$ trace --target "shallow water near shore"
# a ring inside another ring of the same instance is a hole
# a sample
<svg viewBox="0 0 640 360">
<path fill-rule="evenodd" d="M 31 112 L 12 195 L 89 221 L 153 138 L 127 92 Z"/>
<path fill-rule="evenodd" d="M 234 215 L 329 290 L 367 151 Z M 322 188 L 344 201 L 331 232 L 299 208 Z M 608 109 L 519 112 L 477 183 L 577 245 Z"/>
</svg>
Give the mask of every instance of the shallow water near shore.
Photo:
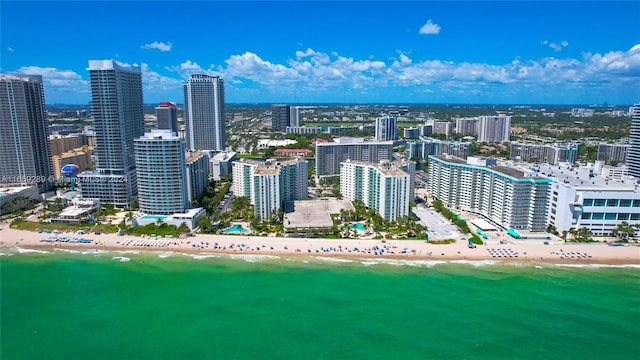
<svg viewBox="0 0 640 360">
<path fill-rule="evenodd" d="M 235 256 L 126 251 L 118 252 L 62 251 L 36 252 L 17 248 L 3 249 L 0 258 L 1 331 L 0 354 L 1 359 L 226 358 L 296 359 L 300 358 L 459 359 L 625 359 L 636 356 L 640 348 L 640 268 L 622 267 L 505 264 L 493 262 L 382 261 L 378 259 L 293 258 L 249 255 Z"/>
</svg>

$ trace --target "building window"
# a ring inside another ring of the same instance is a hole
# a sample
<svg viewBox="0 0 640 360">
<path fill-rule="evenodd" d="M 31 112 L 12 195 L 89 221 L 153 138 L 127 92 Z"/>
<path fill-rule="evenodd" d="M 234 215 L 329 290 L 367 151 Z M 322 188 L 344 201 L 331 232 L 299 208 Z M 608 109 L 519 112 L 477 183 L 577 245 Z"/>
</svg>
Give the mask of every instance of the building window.
<svg viewBox="0 0 640 360">
<path fill-rule="evenodd" d="M 607 202 L 607 206 L 610 207 L 617 207 L 619 202 L 618 199 L 608 199 Z"/>
<path fill-rule="evenodd" d="M 621 199 L 620 202 L 620 207 L 630 207 L 631 205 L 631 200 L 629 199 Z"/>
<path fill-rule="evenodd" d="M 640 220 L 640 214 L 631 214 L 630 219 L 631 220 Z"/>
<path fill-rule="evenodd" d="M 593 199 L 585 199 L 583 202 L 583 206 L 593 206 Z"/>
<path fill-rule="evenodd" d="M 633 200 L 633 207 L 640 207 L 640 200 Z"/>
<path fill-rule="evenodd" d="M 605 206 L 606 204 L 606 200 L 604 199 L 595 199 L 594 204 L 594 206 Z"/>
<path fill-rule="evenodd" d="M 584 213 L 581 215 L 581 219 L 591 219 L 591 213 Z"/>
<path fill-rule="evenodd" d="M 600 220 L 604 219 L 604 213 L 593 213 L 592 215 L 592 219 L 595 220 Z"/>
<path fill-rule="evenodd" d="M 631 214 L 625 213 L 619 213 L 617 216 L 617 220 L 621 220 L 628 221 L 629 219 L 629 215 Z"/>
<path fill-rule="evenodd" d="M 618 214 L 614 213 L 606 213 L 605 216 L 605 220 L 616 220 L 617 216 L 616 215 Z"/>
</svg>

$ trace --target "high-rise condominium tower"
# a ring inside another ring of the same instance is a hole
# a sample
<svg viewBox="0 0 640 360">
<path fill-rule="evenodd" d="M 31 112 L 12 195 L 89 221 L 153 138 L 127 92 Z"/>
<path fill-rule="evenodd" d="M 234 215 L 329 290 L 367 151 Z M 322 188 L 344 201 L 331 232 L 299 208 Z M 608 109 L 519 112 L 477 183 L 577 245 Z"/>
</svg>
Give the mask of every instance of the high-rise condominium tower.
<svg viewBox="0 0 640 360">
<path fill-rule="evenodd" d="M 375 134 L 376 132 L 376 140 L 383 141 L 389 141 L 397 139 L 397 121 L 395 117 L 384 116 L 376 119 Z"/>
<path fill-rule="evenodd" d="M 157 120 L 157 129 L 166 129 L 178 134 L 179 129 L 178 128 L 177 113 L 176 102 L 161 102 L 155 109 Z"/>
<path fill-rule="evenodd" d="M 478 137 L 477 141 L 479 142 L 498 143 L 510 141 L 510 132 L 511 116 L 501 115 L 496 116 L 480 116 L 478 124 Z"/>
<path fill-rule="evenodd" d="M 144 135 L 144 122 L 141 67 L 128 67 L 122 66 L 112 60 L 89 60 L 89 67 L 91 90 L 91 109 L 94 119 L 94 125 L 96 133 L 96 147 L 95 151 L 97 171 L 91 174 L 81 174 L 79 178 L 83 197 L 98 198 L 104 203 L 112 204 L 119 207 L 132 206 L 137 192 L 137 181 L 135 168 L 134 147 L 134 139 Z"/>
<path fill-rule="evenodd" d="M 0 74 L 0 181 L 5 184 L 18 185 L 32 185 L 37 184 L 39 192 L 45 192 L 53 189 L 52 172 L 50 153 L 50 147 L 47 135 L 47 122 L 42 77 L 38 75 L 22 75 Z"/>
<path fill-rule="evenodd" d="M 138 200 L 141 212 L 153 215 L 168 215 L 185 212 L 188 202 L 187 198 L 186 167 L 184 145 L 181 139 L 169 130 L 159 129 L 147 133 L 143 136 L 134 140 L 138 188 Z"/>
<path fill-rule="evenodd" d="M 626 161 L 630 175 L 640 179 L 640 102 L 629 109 L 632 117 L 631 129 L 630 134 L 630 148 L 628 149 Z"/>
<path fill-rule="evenodd" d="M 291 113 L 289 105 L 275 104 L 271 106 L 272 120 L 272 130 L 277 131 L 285 131 L 287 126 L 289 126 Z"/>
<path fill-rule="evenodd" d="M 200 74 L 193 74 L 184 85 L 184 98 L 187 148 L 192 151 L 198 150 L 203 151 L 224 151 L 226 147 L 226 133 L 224 103 L 224 81 L 219 77 Z"/>
</svg>

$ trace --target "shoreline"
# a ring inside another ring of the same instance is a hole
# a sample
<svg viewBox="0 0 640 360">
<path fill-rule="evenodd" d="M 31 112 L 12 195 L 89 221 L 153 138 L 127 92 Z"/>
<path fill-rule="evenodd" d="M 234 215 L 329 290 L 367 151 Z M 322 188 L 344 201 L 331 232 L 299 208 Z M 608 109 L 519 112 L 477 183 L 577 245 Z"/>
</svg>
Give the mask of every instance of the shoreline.
<svg viewBox="0 0 640 360">
<path fill-rule="evenodd" d="M 475 248 L 468 248 L 466 241 L 458 241 L 452 244 L 431 244 L 418 240 L 375 240 L 265 237 L 226 235 L 211 235 L 199 234 L 194 237 L 165 239 L 165 238 L 152 239 L 132 236 L 118 236 L 114 234 L 74 234 L 70 233 L 52 234 L 13 229 L 3 225 L 0 234 L 0 248 L 9 248 L 14 247 L 45 250 L 54 249 L 116 251 L 174 252 L 195 255 L 258 255 L 294 257 L 313 257 L 354 260 L 373 259 L 431 261 L 493 261 L 505 263 L 527 263 L 623 265 L 640 265 L 640 247 L 636 245 L 628 246 L 610 246 L 604 243 L 543 245 L 543 244 L 496 244 L 479 245 Z M 41 242 L 42 238 L 81 238 L 92 243 Z"/>
</svg>

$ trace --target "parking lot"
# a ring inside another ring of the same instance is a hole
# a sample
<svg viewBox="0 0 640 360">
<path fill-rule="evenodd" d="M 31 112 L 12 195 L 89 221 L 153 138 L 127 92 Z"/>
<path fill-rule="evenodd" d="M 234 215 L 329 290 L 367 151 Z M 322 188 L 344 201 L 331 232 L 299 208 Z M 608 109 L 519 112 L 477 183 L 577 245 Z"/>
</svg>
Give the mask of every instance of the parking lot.
<svg viewBox="0 0 640 360">
<path fill-rule="evenodd" d="M 419 206 L 412 209 L 416 216 L 420 219 L 419 222 L 428 228 L 427 233 L 430 240 L 434 240 L 436 241 L 448 239 L 454 239 L 458 240 L 466 237 L 458 228 L 458 227 L 448 220 L 433 208 L 428 208 L 421 206 Z"/>
</svg>

